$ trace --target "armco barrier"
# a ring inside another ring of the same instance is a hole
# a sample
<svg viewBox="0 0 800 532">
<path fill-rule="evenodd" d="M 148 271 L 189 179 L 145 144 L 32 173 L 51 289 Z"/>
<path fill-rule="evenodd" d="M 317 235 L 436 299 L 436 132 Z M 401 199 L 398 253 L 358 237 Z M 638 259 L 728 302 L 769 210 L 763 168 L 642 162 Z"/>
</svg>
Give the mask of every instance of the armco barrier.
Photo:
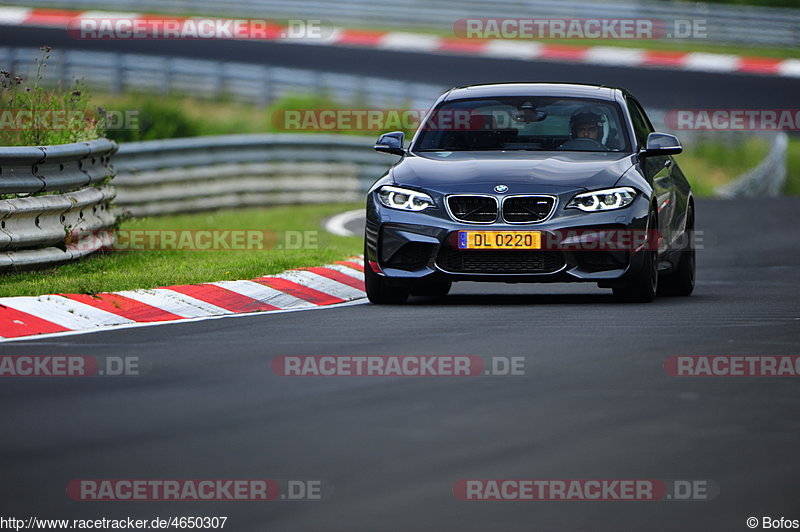
<svg viewBox="0 0 800 532">
<path fill-rule="evenodd" d="M 276 204 L 351 201 L 361 201 L 365 187 L 383 174 L 393 162 L 392 158 L 372 151 L 375 138 L 338 135 L 277 134 L 254 134 L 165 140 L 123 144 L 114 161 L 118 174 L 114 181 L 117 192 L 116 207 L 135 216 L 153 215 L 214 209 Z"/>
<path fill-rule="evenodd" d="M 0 148 L 0 193 L 15 197 L 0 200 L 0 271 L 60 263 L 83 256 L 111 244 L 112 232 L 102 231 L 113 226 L 120 211 L 140 216 L 276 204 L 356 201 L 361 199 L 364 187 L 385 172 L 392 162 L 391 158 L 374 152 L 371 148 L 374 138 L 333 135 L 264 134 L 176 139 L 123 144 L 111 167 L 111 156 L 119 149 L 115 143 L 105 140 L 59 146 Z M 119 172 L 112 188 L 102 183 Z M 116 198 L 113 212 L 109 203 Z M 78 235 L 84 240 L 73 241 Z"/>
<path fill-rule="evenodd" d="M 100 183 L 111 175 L 113 171 L 110 166 L 110 158 L 117 148 L 117 144 L 104 138 L 88 142 L 53 146 L 33 147 L 0 147 L 0 194 L 12 194 L 68 191 Z"/>
<path fill-rule="evenodd" d="M 13 197 L 0 200 L 0 271 L 15 268 L 26 268 L 69 261 L 88 254 L 109 243 L 102 240 L 110 237 L 104 232 L 99 236 L 92 236 L 98 230 L 113 227 L 116 218 L 109 206 L 115 195 L 114 189 L 103 184 L 115 174 L 110 162 L 111 156 L 118 148 L 117 144 L 104 138 L 89 142 L 54 146 L 0 148 L 0 194 Z M 71 236 L 80 232 L 90 235 L 80 242 L 71 242 Z"/>
</svg>

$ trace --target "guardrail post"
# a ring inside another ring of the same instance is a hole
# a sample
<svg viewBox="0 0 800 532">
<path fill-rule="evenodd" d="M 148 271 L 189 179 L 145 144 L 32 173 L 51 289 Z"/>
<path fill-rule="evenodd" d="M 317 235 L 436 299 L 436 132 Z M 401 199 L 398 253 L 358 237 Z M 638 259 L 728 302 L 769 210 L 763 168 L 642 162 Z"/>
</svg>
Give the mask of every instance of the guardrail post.
<svg viewBox="0 0 800 532">
<path fill-rule="evenodd" d="M 221 61 L 216 63 L 216 66 L 213 70 L 215 73 L 213 80 L 213 85 L 212 92 L 214 96 L 218 98 L 222 96 L 224 91 L 225 85 L 225 63 Z"/>
<path fill-rule="evenodd" d="M 272 71 L 270 67 L 262 67 L 262 89 L 257 96 L 257 104 L 261 107 L 266 107 L 273 99 L 272 94 Z"/>
<path fill-rule="evenodd" d="M 123 89 L 123 75 L 124 77 L 123 64 L 124 58 L 122 54 L 116 52 L 114 55 L 111 84 L 111 93 L 115 95 L 120 94 Z"/>
<path fill-rule="evenodd" d="M 164 58 L 165 67 L 163 70 L 163 75 L 161 79 L 161 83 L 160 90 L 163 95 L 168 95 L 170 92 L 172 82 L 173 70 L 174 67 L 172 58 Z"/>
</svg>

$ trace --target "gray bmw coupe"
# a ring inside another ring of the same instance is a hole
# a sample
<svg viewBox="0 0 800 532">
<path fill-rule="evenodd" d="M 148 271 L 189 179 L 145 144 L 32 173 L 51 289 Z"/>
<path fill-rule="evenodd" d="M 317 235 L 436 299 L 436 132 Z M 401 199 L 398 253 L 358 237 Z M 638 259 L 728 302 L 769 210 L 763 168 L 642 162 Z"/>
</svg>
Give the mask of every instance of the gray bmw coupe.
<svg viewBox="0 0 800 532">
<path fill-rule="evenodd" d="M 690 185 L 672 156 L 683 150 L 676 136 L 656 132 L 641 106 L 625 89 L 588 85 L 545 83 L 504 83 L 455 88 L 442 95 L 430 110 L 406 149 L 402 131 L 382 135 L 375 146 L 376 151 L 402 156 L 369 190 L 366 204 L 365 277 L 367 295 L 372 303 L 403 303 L 411 295 L 445 296 L 454 281 L 521 282 L 590 282 L 611 290 L 624 301 L 649 302 L 657 295 L 690 295 L 694 286 L 695 257 L 692 236 L 694 225 L 694 201 Z"/>
</svg>

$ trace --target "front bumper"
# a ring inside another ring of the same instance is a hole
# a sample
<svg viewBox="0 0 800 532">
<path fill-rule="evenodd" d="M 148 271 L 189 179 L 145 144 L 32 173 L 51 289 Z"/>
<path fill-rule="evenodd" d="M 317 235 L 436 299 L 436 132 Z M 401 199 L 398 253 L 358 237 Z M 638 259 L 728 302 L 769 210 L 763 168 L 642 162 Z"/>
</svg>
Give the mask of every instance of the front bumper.
<svg viewBox="0 0 800 532">
<path fill-rule="evenodd" d="M 647 198 L 640 196 L 626 208 L 605 212 L 588 213 L 559 206 L 550 218 L 543 222 L 523 225 L 500 223 L 478 225 L 458 222 L 436 209 L 419 212 L 409 212 L 390 209 L 377 202 L 371 193 L 368 200 L 365 254 L 367 266 L 397 285 L 409 284 L 418 280 L 444 278 L 455 281 L 516 282 L 592 282 L 609 285 L 639 271 L 644 254 L 639 250 L 577 249 L 573 246 L 552 247 L 553 243 L 563 241 L 565 235 L 591 230 L 646 231 L 649 206 Z M 544 250 L 458 250 L 456 233 L 463 230 L 520 231 L 542 231 L 542 241 L 549 243 Z"/>
</svg>

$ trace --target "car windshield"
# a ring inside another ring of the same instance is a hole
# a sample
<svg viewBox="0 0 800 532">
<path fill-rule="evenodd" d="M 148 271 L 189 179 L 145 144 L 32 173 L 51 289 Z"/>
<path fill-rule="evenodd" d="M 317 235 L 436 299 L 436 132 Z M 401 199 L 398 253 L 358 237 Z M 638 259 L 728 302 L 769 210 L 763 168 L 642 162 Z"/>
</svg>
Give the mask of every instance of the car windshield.
<svg viewBox="0 0 800 532">
<path fill-rule="evenodd" d="M 453 151 L 497 150 L 625 152 L 630 152 L 630 144 L 618 105 L 608 101 L 572 98 L 538 97 L 507 97 L 467 99 L 444 102 L 429 115 L 414 145 L 413 151 Z"/>
</svg>

